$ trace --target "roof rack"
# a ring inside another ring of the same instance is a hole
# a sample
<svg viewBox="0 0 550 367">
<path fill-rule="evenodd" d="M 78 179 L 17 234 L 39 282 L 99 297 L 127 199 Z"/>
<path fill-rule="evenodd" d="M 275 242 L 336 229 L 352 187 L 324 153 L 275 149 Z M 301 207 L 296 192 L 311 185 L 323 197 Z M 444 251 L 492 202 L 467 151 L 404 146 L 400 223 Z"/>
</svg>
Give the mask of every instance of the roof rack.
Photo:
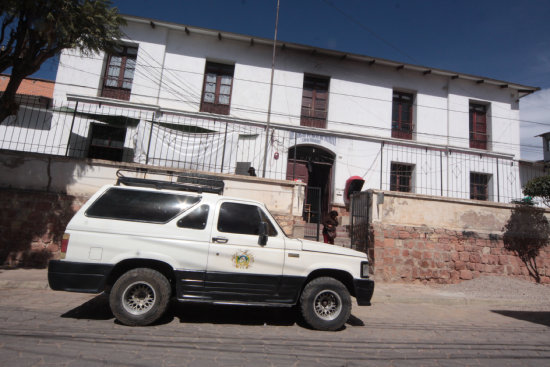
<svg viewBox="0 0 550 367">
<path fill-rule="evenodd" d="M 165 171 L 159 171 L 147 169 L 119 169 L 116 174 L 117 178 L 116 185 L 135 186 L 159 189 L 166 189 L 182 191 L 188 191 L 200 193 L 206 192 L 207 193 L 223 194 L 224 186 L 223 180 L 215 176 L 197 173 L 184 173 Z M 136 174 L 151 174 L 169 177 L 170 181 L 125 176 L 122 172 L 130 172 Z M 171 180 L 176 178 L 176 182 Z"/>
</svg>

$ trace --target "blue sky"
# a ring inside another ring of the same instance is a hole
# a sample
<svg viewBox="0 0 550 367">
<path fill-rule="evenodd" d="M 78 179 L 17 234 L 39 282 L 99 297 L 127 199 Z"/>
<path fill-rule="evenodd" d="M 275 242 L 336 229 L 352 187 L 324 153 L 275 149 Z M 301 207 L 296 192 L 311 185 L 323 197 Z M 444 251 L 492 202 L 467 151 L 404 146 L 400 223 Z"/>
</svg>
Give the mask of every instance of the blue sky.
<svg viewBox="0 0 550 367">
<path fill-rule="evenodd" d="M 550 1 L 544 0 L 453 0 L 280 0 L 279 29 L 278 40 L 344 51 L 481 76 L 543 88 L 541 92 L 522 100 L 522 140 L 526 146 L 521 155 L 529 159 L 542 159 L 539 140 L 531 137 L 550 130 Z M 121 13 L 267 38 L 273 38 L 275 20 L 276 0 L 114 0 Z M 51 61 L 33 76 L 50 79 L 55 79 L 56 61 Z"/>
</svg>

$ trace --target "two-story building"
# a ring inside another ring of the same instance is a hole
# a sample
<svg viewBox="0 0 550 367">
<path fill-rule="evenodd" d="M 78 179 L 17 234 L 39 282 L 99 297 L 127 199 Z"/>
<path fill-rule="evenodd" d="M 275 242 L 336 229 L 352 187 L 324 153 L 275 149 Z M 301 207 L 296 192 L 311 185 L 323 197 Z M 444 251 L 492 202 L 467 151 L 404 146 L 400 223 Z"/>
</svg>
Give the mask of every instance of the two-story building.
<svg viewBox="0 0 550 367">
<path fill-rule="evenodd" d="M 273 79 L 271 84 L 273 40 L 130 16 L 126 16 L 125 36 L 116 52 L 108 54 L 83 55 L 73 50 L 62 52 L 54 94 L 54 109 L 64 128 L 50 139 L 60 154 L 123 161 L 224 173 L 247 174 L 253 166 L 257 175 L 275 179 L 300 179 L 309 185 L 308 204 L 313 207 L 319 207 L 315 198 L 320 197 L 322 213 L 343 203 L 345 181 L 351 176 L 360 176 L 366 181 L 363 187 L 459 198 L 508 202 L 521 196 L 518 162 L 520 153 L 519 99 L 539 88 L 467 74 L 279 41 L 277 45 Z"/>
</svg>

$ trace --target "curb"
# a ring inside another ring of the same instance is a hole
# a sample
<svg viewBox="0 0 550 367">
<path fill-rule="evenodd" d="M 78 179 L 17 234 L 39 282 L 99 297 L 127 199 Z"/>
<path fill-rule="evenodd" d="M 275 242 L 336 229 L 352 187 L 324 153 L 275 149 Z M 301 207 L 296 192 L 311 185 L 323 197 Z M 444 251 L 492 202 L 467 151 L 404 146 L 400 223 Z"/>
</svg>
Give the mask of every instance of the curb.
<svg viewBox="0 0 550 367">
<path fill-rule="evenodd" d="M 39 281 L 28 281 L 6 280 L 0 280 L 0 289 L 49 289 L 49 286 L 47 282 Z"/>
</svg>

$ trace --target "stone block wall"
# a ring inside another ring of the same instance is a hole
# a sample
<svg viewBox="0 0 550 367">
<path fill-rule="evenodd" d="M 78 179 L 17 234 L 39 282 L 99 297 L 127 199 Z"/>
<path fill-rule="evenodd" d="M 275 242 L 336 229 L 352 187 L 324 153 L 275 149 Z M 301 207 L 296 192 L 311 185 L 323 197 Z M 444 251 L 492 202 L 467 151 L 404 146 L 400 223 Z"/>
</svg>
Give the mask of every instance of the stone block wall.
<svg viewBox="0 0 550 367">
<path fill-rule="evenodd" d="M 59 257 L 61 241 L 66 225 L 79 208 L 84 204 L 88 197 L 80 197 L 69 195 L 26 190 L 0 189 L 0 265 L 28 267 L 46 267 L 49 259 Z"/>
<path fill-rule="evenodd" d="M 373 208 L 378 214 L 370 224 L 369 255 L 373 264 L 375 278 L 384 281 L 455 283 L 486 275 L 506 276 L 531 280 L 528 269 L 521 259 L 512 251 L 508 251 L 505 247 L 503 228 L 514 209 L 514 205 L 494 205 L 490 203 L 480 203 L 476 206 L 465 201 L 435 200 L 408 194 L 387 193 L 383 204 Z M 536 259 L 542 283 L 550 283 L 550 246 L 545 246 Z M 410 213 L 429 209 L 436 213 L 445 213 L 441 219 L 423 213 L 422 224 L 418 223 L 420 214 L 413 218 L 403 214 L 406 210 Z M 455 218 L 453 226 L 443 221 L 445 215 L 448 220 Z M 472 223 L 471 217 L 482 218 L 476 223 Z M 526 223 L 528 229 L 531 224 Z"/>
</svg>

